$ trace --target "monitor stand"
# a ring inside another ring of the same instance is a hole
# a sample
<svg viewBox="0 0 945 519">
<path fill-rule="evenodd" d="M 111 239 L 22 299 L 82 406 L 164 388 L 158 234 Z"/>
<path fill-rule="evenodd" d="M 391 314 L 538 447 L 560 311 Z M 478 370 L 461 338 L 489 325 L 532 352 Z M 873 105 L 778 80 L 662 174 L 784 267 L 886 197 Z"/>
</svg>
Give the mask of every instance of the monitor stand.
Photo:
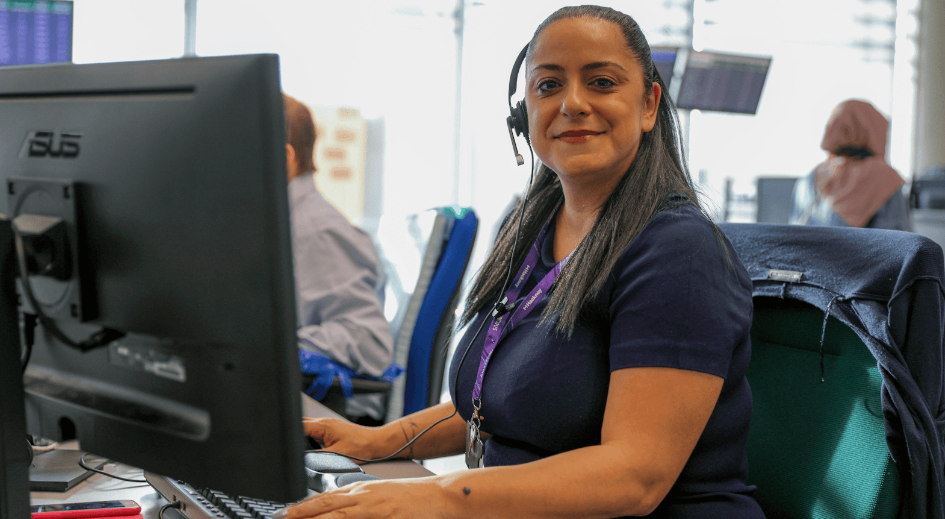
<svg viewBox="0 0 945 519">
<path fill-rule="evenodd" d="M 6 216 L 0 214 L 0 415 L 0 513 L 0 519 L 22 519 L 30 516 L 30 493 L 29 470 L 32 454 L 32 449 L 26 438 L 23 378 L 21 364 L 21 350 L 16 289 L 17 266 L 13 232 L 11 222 Z"/>
<path fill-rule="evenodd" d="M 91 476 L 93 472 L 79 465 L 79 461 L 85 456 L 85 461 L 88 466 L 94 469 L 99 469 L 107 463 L 107 459 L 92 455 L 88 455 L 84 451 L 63 449 L 55 449 L 50 451 L 36 454 L 30 467 L 30 487 L 32 491 L 63 492 L 67 491 L 80 482 Z"/>
</svg>

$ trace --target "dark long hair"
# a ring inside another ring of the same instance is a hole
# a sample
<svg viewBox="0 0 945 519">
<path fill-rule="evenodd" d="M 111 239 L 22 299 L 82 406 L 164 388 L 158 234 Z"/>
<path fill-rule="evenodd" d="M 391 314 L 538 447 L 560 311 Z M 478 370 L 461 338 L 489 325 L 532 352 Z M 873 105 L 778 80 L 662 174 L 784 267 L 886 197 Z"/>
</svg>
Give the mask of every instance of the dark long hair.
<svg viewBox="0 0 945 519">
<path fill-rule="evenodd" d="M 676 109 L 652 60 L 649 45 L 638 25 L 630 16 L 606 7 L 581 6 L 562 8 L 551 15 L 539 26 L 529 44 L 529 52 L 535 40 L 548 25 L 560 19 L 587 17 L 610 21 L 622 29 L 629 50 L 641 66 L 647 95 L 651 93 L 654 81 L 660 85 L 661 93 L 655 127 L 643 135 L 634 161 L 600 209 L 592 228 L 577 247 L 556 281 L 542 316 L 543 320 L 555 317 L 555 331 L 571 334 L 585 305 L 593 299 L 607 280 L 619 256 L 657 212 L 682 203 L 691 203 L 701 210 L 683 153 Z M 504 226 L 496 243 L 472 287 L 459 325 L 467 324 L 483 309 L 491 306 L 503 296 L 508 272 L 512 265 L 519 266 L 564 194 L 556 172 L 540 163 L 523 212 L 521 206 Z M 516 248 L 514 235 L 521 219 L 521 234 Z"/>
</svg>

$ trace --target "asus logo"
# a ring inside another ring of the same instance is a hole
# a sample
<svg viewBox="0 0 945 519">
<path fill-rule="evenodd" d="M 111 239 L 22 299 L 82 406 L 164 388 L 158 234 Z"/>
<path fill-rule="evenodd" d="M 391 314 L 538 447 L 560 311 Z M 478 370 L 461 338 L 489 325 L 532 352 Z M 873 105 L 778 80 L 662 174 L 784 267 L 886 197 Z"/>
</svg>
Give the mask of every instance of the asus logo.
<svg viewBox="0 0 945 519">
<path fill-rule="evenodd" d="M 76 132 L 32 131 L 27 134 L 26 139 L 21 149 L 20 157 L 41 157 L 64 158 L 76 158 L 79 154 L 80 149 L 79 144 L 80 134 Z"/>
</svg>

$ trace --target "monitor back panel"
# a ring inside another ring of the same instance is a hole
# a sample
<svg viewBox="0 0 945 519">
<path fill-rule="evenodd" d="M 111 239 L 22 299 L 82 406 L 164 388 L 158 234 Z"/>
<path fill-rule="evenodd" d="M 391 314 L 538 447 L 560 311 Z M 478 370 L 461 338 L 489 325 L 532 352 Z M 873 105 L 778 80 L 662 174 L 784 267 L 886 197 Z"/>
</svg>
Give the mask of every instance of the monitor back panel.
<svg viewBox="0 0 945 519">
<path fill-rule="evenodd" d="M 65 333 L 79 340 L 106 325 L 128 335 L 104 348 L 81 354 L 39 332 L 27 383 L 27 424 L 32 433 L 53 438 L 75 434 L 85 450 L 195 484 L 285 501 L 305 494 L 300 453 L 302 449 L 295 305 L 284 154 L 285 133 L 277 56 L 262 55 L 87 65 L 0 68 L 0 175 L 3 181 L 43 185 L 60 181 L 74 183 L 78 249 L 85 299 L 92 301 L 84 323 L 62 318 L 59 323 Z M 0 211 L 12 216 L 44 204 L 11 207 L 12 197 L 0 197 Z M 55 296 L 45 297 L 55 307 Z"/>
</svg>

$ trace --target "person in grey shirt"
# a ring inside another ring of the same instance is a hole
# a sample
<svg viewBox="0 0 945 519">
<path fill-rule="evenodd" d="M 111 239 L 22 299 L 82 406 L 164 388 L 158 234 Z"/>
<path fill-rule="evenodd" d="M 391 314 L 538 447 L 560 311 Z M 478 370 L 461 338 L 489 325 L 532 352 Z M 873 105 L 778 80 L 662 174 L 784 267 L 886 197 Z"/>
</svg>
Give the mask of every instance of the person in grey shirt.
<svg viewBox="0 0 945 519">
<path fill-rule="evenodd" d="M 299 347 L 322 354 L 363 374 L 379 377 L 393 361 L 393 337 L 378 296 L 378 288 L 383 278 L 381 263 L 370 236 L 349 223 L 347 219 L 324 199 L 315 186 L 314 146 L 316 138 L 314 119 L 308 107 L 290 96 L 284 94 L 287 143 L 286 143 L 294 264 L 298 301 L 299 331 Z M 383 397 L 376 395 L 358 396 L 347 401 L 346 413 L 350 418 L 367 417 L 376 421 L 383 421 Z"/>
</svg>

